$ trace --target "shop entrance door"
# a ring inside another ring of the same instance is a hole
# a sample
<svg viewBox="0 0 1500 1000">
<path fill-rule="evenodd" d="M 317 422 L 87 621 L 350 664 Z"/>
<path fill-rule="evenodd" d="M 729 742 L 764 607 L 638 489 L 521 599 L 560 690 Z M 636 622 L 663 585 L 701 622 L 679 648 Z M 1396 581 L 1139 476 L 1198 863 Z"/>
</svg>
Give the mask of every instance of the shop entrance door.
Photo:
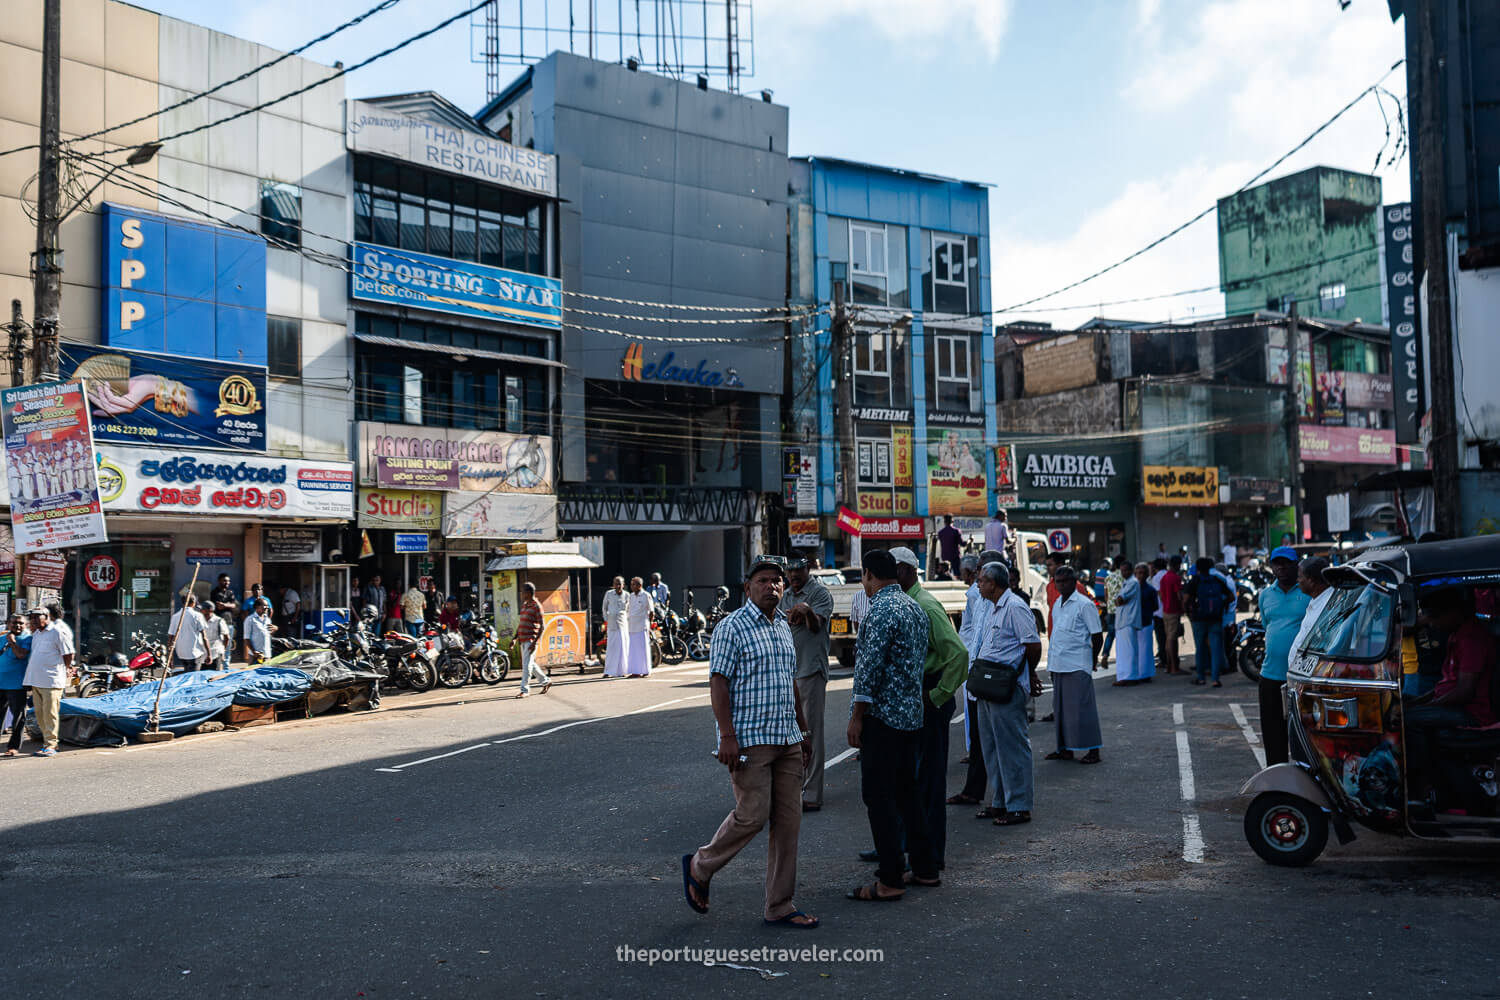
<svg viewBox="0 0 1500 1000">
<path fill-rule="evenodd" d="M 112 653 L 131 651 L 131 634 L 138 631 L 150 638 L 164 638 L 173 608 L 172 579 L 172 539 L 164 537 L 125 537 L 113 539 L 108 543 L 81 548 L 75 561 L 75 577 L 69 580 L 64 593 L 64 604 L 75 609 L 75 641 L 78 654 L 87 662 L 101 662 Z"/>
<path fill-rule="evenodd" d="M 447 559 L 447 595 L 458 599 L 460 611 L 478 611 L 482 606 L 481 554 L 448 554 Z"/>
</svg>

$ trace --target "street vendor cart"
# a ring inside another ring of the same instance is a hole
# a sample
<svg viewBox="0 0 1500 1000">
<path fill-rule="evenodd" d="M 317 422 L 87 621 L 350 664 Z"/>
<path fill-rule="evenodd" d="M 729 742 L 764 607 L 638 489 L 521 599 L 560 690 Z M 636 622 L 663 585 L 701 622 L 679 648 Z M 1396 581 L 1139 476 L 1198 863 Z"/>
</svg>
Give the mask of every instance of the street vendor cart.
<svg viewBox="0 0 1500 1000">
<path fill-rule="evenodd" d="M 529 582 L 536 586 L 536 596 L 544 612 L 543 633 L 537 644 L 536 660 L 546 671 L 576 665 L 582 674 L 585 666 L 590 609 L 593 605 L 589 575 L 586 571 L 599 565 L 582 555 L 577 542 L 552 542 L 548 543 L 515 543 L 501 547 L 500 553 L 485 566 L 485 573 L 490 576 L 496 632 L 502 647 L 509 649 L 513 662 L 519 663 L 513 641 L 521 598 L 521 584 Z"/>
</svg>

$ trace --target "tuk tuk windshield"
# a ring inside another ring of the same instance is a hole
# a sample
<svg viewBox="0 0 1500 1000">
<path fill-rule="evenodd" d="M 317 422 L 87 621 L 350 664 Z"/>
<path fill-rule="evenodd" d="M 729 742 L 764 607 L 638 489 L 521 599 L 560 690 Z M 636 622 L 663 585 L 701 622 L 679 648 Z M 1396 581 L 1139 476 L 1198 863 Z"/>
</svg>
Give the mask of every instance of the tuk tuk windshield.
<svg viewBox="0 0 1500 1000">
<path fill-rule="evenodd" d="M 1308 636 L 1304 649 L 1324 660 L 1370 663 L 1382 660 L 1386 657 L 1394 624 L 1395 595 L 1372 585 L 1337 589 Z"/>
</svg>

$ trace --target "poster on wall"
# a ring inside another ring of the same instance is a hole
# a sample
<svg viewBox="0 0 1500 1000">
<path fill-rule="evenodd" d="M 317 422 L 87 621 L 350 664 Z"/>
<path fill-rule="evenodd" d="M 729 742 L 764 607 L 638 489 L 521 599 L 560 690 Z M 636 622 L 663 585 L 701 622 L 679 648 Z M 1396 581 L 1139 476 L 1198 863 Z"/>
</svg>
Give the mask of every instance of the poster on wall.
<svg viewBox="0 0 1500 1000">
<path fill-rule="evenodd" d="M 60 346 L 60 365 L 64 377 L 85 380 L 95 439 L 176 448 L 222 448 L 263 452 L 266 446 L 266 400 L 267 371 L 266 367 L 62 342 Z"/>
<path fill-rule="evenodd" d="M 1316 417 L 1316 401 L 1314 387 L 1313 358 L 1309 333 L 1300 329 L 1297 334 L 1297 341 L 1295 357 L 1297 412 L 1299 421 L 1313 421 Z"/>
<path fill-rule="evenodd" d="M 0 431 L 4 435 L 7 483 L 11 505 L 11 523 L 15 552 L 26 553 L 98 543 L 108 540 L 94 464 L 93 443 L 84 386 L 76 380 L 13 388 L 0 391 Z"/>
<path fill-rule="evenodd" d="M 463 537 L 523 541 L 551 541 L 557 539 L 557 519 L 556 498 L 549 495 L 458 492 L 443 494 L 442 533 L 449 538 Z"/>
<path fill-rule="evenodd" d="M 985 478 L 984 437 L 982 429 L 948 427 L 929 429 L 927 454 L 929 511 L 934 517 L 946 514 L 983 516 L 988 512 Z"/>
<path fill-rule="evenodd" d="M 897 490 L 914 488 L 914 453 L 912 428 L 905 426 L 892 427 L 892 442 L 893 464 L 892 481 Z"/>
<path fill-rule="evenodd" d="M 514 633 L 517 623 L 519 607 L 517 575 L 515 571 L 500 571 L 491 575 L 492 596 L 494 611 L 494 623 L 497 635 L 507 638 Z"/>
</svg>

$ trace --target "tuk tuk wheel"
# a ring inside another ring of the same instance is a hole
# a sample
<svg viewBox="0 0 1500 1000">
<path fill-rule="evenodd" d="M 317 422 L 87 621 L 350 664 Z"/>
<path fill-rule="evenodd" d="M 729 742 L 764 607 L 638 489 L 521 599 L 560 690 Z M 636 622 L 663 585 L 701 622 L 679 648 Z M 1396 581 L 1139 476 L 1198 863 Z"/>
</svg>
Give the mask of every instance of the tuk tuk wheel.
<svg viewBox="0 0 1500 1000">
<path fill-rule="evenodd" d="M 1245 814 L 1244 830 L 1251 847 L 1266 862 L 1279 866 L 1298 867 L 1308 865 L 1321 854 L 1327 843 L 1329 828 L 1328 820 L 1322 809 L 1306 799 L 1284 792 L 1265 792 L 1255 798 Z"/>
</svg>

